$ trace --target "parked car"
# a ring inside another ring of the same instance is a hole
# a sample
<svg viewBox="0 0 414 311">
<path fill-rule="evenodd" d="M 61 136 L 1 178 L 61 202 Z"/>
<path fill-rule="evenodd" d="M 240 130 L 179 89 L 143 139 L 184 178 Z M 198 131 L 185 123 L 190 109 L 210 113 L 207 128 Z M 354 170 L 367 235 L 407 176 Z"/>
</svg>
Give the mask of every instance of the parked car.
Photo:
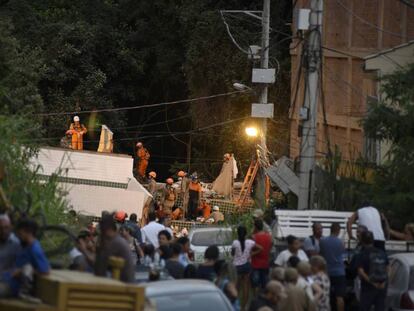
<svg viewBox="0 0 414 311">
<path fill-rule="evenodd" d="M 190 231 L 189 235 L 190 245 L 191 248 L 194 253 L 194 259 L 195 263 L 201 263 L 204 259 L 204 255 L 205 251 L 209 246 L 214 245 L 218 246 L 220 253 L 220 258 L 228 258 L 231 254 L 231 247 L 233 236 L 232 229 L 228 227 L 204 227 L 200 228 L 196 228 Z"/>
<path fill-rule="evenodd" d="M 386 310 L 414 310 L 414 253 L 401 253 L 390 256 L 390 265 L 389 282 L 386 301 Z"/>
<path fill-rule="evenodd" d="M 202 280 L 193 280 L 188 279 L 184 280 L 158 281 L 144 284 L 146 290 L 145 295 L 155 306 L 157 311 L 190 311 L 194 310 L 201 311 L 208 311 L 212 310 L 217 311 L 229 311 L 233 310 L 231 304 L 219 288 L 210 282 Z"/>
</svg>

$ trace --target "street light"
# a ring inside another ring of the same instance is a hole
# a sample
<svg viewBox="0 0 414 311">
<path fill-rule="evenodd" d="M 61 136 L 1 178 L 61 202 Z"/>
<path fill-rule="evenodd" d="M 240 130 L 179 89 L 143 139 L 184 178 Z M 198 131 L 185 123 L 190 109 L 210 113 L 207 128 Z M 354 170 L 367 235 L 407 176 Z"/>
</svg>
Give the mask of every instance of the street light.
<svg viewBox="0 0 414 311">
<path fill-rule="evenodd" d="M 258 129 L 254 127 L 247 127 L 245 130 L 246 134 L 250 137 L 257 137 L 258 135 Z"/>
<path fill-rule="evenodd" d="M 236 90 L 241 91 L 250 91 L 254 90 L 250 87 L 244 84 L 236 82 L 237 83 L 233 83 L 233 86 Z"/>
</svg>

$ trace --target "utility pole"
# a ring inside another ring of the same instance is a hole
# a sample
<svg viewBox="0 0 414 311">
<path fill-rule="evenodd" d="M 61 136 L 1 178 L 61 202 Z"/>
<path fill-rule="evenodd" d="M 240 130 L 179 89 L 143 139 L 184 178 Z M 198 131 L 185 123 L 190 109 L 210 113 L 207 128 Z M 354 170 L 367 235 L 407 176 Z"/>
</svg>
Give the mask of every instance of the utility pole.
<svg viewBox="0 0 414 311">
<path fill-rule="evenodd" d="M 261 55 L 260 62 L 260 67 L 263 69 L 268 69 L 269 65 L 269 43 L 270 21 L 270 0 L 263 0 L 262 23 Z M 260 205 L 264 207 L 266 203 L 265 191 L 266 187 L 266 177 L 262 167 L 257 176 L 257 190 L 261 193 L 257 193 L 257 198 Z M 267 118 L 262 118 L 261 121 L 260 137 L 260 141 L 261 151 L 264 152 L 267 150 L 266 142 L 267 134 Z M 268 85 L 269 84 L 265 83 L 261 86 L 261 90 L 259 98 L 259 104 L 268 104 Z M 264 156 L 268 156 L 265 153 Z"/>
<path fill-rule="evenodd" d="M 321 63 L 321 45 L 322 23 L 323 0 L 311 0 L 309 20 L 309 36 L 307 49 L 305 49 L 306 65 L 305 97 L 303 109 L 306 113 L 302 125 L 302 134 L 300 156 L 300 181 L 299 192 L 298 209 L 312 209 L 314 201 L 314 174 L 316 147 L 318 96 L 318 88 Z"/>
</svg>

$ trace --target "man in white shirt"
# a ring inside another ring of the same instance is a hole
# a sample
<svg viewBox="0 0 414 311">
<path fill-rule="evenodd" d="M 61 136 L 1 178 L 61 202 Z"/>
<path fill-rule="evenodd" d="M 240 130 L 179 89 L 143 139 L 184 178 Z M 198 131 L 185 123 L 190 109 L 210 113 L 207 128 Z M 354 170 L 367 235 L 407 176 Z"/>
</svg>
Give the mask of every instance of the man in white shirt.
<svg viewBox="0 0 414 311">
<path fill-rule="evenodd" d="M 148 224 L 141 229 L 143 243 L 146 244 L 152 244 L 156 250 L 159 246 L 158 239 L 158 233 L 163 230 L 165 230 L 165 228 L 163 225 L 156 222 L 156 215 L 154 212 L 150 212 L 148 216 L 149 222 Z"/>
<path fill-rule="evenodd" d="M 371 206 L 366 202 L 363 207 L 354 212 L 350 218 L 348 219 L 347 228 L 348 235 L 350 239 L 354 239 L 352 232 L 352 225 L 358 220 L 358 225 L 365 226 L 368 230 L 372 232 L 374 237 L 374 246 L 381 249 L 385 251 L 385 236 L 388 235 L 389 228 L 387 226 L 387 222 L 383 214 L 379 213 L 379 212 L 375 207 Z"/>
<path fill-rule="evenodd" d="M 288 263 L 289 259 L 293 256 L 297 257 L 300 261 L 308 261 L 308 257 L 305 252 L 301 249 L 301 244 L 300 240 L 296 237 L 292 235 L 288 235 L 286 239 L 288 244 L 288 249 L 285 250 L 280 253 L 276 259 L 274 263 L 278 266 L 284 267 L 288 267 Z"/>
</svg>

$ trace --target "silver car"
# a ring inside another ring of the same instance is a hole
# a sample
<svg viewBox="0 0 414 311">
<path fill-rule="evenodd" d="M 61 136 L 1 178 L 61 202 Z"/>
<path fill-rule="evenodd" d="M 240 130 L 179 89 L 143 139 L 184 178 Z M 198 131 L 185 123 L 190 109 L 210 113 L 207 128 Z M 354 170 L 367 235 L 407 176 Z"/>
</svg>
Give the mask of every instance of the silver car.
<svg viewBox="0 0 414 311">
<path fill-rule="evenodd" d="M 386 310 L 414 310 L 414 253 L 400 253 L 390 256 L 390 266 L 389 283 L 386 302 Z"/>
<path fill-rule="evenodd" d="M 233 239 L 233 233 L 231 228 L 227 227 L 204 227 L 191 230 L 189 234 L 190 246 L 194 253 L 194 259 L 195 263 L 202 263 L 204 259 L 204 255 L 205 251 L 209 246 L 214 245 L 218 246 L 220 253 L 220 258 L 224 259 L 231 257 L 231 246 Z"/>
<path fill-rule="evenodd" d="M 158 281 L 144 284 L 145 288 L 145 296 L 154 304 L 157 311 L 190 311 L 194 310 L 201 311 L 208 311 L 212 310 L 217 311 L 233 311 L 232 307 L 229 301 L 218 287 L 210 282 L 202 280 L 197 280 L 188 279 L 184 280 Z"/>
</svg>

